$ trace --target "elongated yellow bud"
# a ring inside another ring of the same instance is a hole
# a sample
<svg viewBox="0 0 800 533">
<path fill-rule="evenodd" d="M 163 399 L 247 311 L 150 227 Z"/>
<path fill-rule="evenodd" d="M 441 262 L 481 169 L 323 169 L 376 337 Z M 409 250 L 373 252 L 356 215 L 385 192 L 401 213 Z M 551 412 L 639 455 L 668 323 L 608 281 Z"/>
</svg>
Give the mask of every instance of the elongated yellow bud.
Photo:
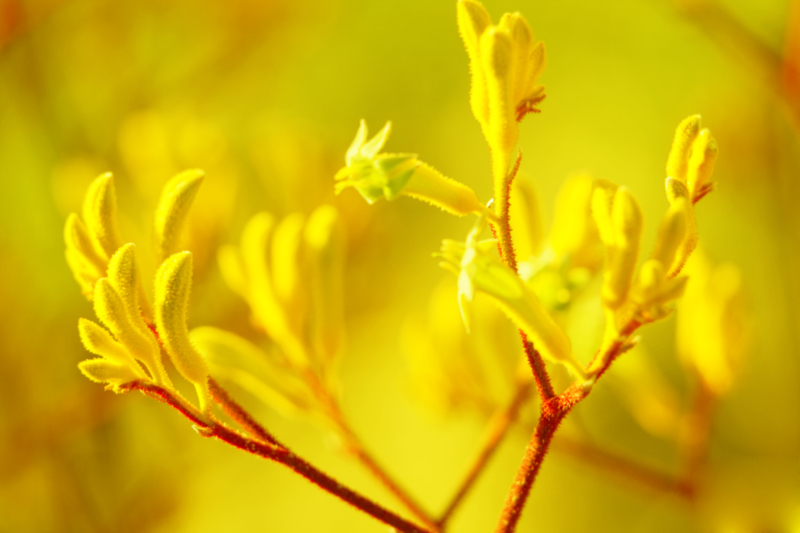
<svg viewBox="0 0 800 533">
<path fill-rule="evenodd" d="M 686 228 L 684 237 L 675 253 L 675 257 L 669 267 L 668 277 L 674 277 L 679 273 L 696 247 L 698 242 L 698 234 L 694 212 L 692 205 L 691 194 L 687 186 L 684 182 L 668 177 L 665 184 L 667 196 L 671 206 L 679 206 L 685 213 Z"/>
<path fill-rule="evenodd" d="M 305 321 L 305 290 L 304 283 L 306 275 L 302 268 L 304 264 L 303 257 L 302 237 L 304 224 L 304 216 L 298 212 L 284 218 L 276 228 L 272 236 L 271 249 L 272 266 L 271 271 L 273 287 L 293 331 L 299 331 L 299 325 Z"/>
<path fill-rule="evenodd" d="M 146 299 L 143 298 L 143 287 L 136 262 L 135 247 L 134 243 L 128 243 L 120 248 L 109 261 L 108 270 L 108 280 L 123 302 L 132 324 L 138 327 L 144 333 L 149 333 L 148 329 L 142 318 L 144 312 L 143 307 L 149 311 Z M 157 349 L 157 343 L 151 335 L 147 335 L 152 341 Z"/>
<path fill-rule="evenodd" d="M 618 186 L 608 180 L 600 179 L 595 181 L 591 201 L 591 211 L 597 227 L 600 238 L 606 246 L 613 246 L 615 239 L 614 234 L 614 230 L 611 217 L 612 209 Z"/>
<path fill-rule="evenodd" d="M 710 181 L 718 153 L 718 146 L 715 139 L 711 135 L 709 129 L 703 129 L 699 133 L 692 146 L 692 153 L 689 159 L 686 179 L 692 201 L 695 202 L 708 192 L 707 188 L 711 186 Z"/>
<path fill-rule="evenodd" d="M 620 187 L 615 195 L 612 209 L 611 218 L 614 245 L 608 250 L 609 256 L 603 289 L 603 302 L 609 309 L 617 309 L 625 302 L 630 288 L 638 257 L 643 221 L 641 209 L 637 201 L 626 187 Z"/>
<path fill-rule="evenodd" d="M 116 341 L 106 329 L 90 320 L 81 318 L 79 321 L 79 332 L 82 343 L 87 350 L 95 355 L 99 355 L 117 364 L 130 366 L 136 374 L 145 377 L 138 364 L 125 349 L 121 344 Z"/>
<path fill-rule="evenodd" d="M 187 170 L 173 177 L 164 187 L 155 216 L 155 242 L 157 257 L 162 260 L 180 250 L 180 238 L 186 217 L 204 177 L 204 173 L 199 170 Z"/>
<path fill-rule="evenodd" d="M 491 17 L 481 3 L 471 0 L 459 0 L 457 7 L 457 17 L 459 32 L 464 42 L 470 62 L 470 68 L 472 75 L 472 82 L 470 102 L 473 113 L 484 131 L 488 129 L 489 113 L 489 102 L 486 90 L 486 83 L 484 71 L 480 57 L 479 44 L 481 36 L 491 24 Z"/>
<path fill-rule="evenodd" d="M 518 131 L 512 99 L 511 77 L 514 69 L 514 51 L 511 36 L 506 32 L 491 26 L 481 37 L 480 48 L 486 80 L 489 103 L 489 116 L 488 129 L 485 134 L 492 152 L 495 182 L 506 177 L 509 169 L 510 154 L 517 141 Z"/>
<path fill-rule="evenodd" d="M 315 210 L 309 218 L 304 234 L 305 243 L 307 249 L 311 299 L 311 318 L 310 331 L 311 341 L 316 351 L 327 361 L 333 361 L 340 352 L 343 344 L 344 318 L 342 287 L 343 283 L 344 243 L 344 232 L 340 218 L 335 208 L 325 205 Z"/>
<path fill-rule="evenodd" d="M 115 337 L 133 357 L 144 363 L 151 375 L 158 384 L 166 382 L 165 376 L 158 352 L 142 330 L 132 323 L 125 304 L 116 292 L 107 278 L 102 278 L 95 284 L 94 308 L 97 316 L 103 324 L 112 332 Z"/>
<path fill-rule="evenodd" d="M 105 173 L 94 180 L 87 191 L 83 206 L 83 220 L 94 243 L 97 253 L 107 262 L 119 246 L 119 241 L 116 216 L 117 202 L 112 173 Z"/>
<path fill-rule="evenodd" d="M 512 183 L 511 194 L 511 206 L 510 210 L 511 226 L 514 230 L 514 244 L 519 260 L 525 260 L 540 253 L 544 243 L 544 231 L 540 204 L 536 190 L 531 181 L 518 178 Z"/>
<path fill-rule="evenodd" d="M 596 225 L 592 218 L 593 178 L 587 175 L 577 175 L 568 178 L 560 189 L 556 201 L 553 224 L 550 234 L 551 247 L 558 256 L 569 256 L 572 264 L 577 267 L 585 267 L 592 271 L 598 268 L 602 260 L 602 248 Z"/>
<path fill-rule="evenodd" d="M 700 125 L 701 119 L 700 115 L 692 115 L 683 120 L 678 126 L 676 130 L 671 150 L 668 158 L 666 170 L 667 176 L 681 181 L 686 182 L 686 178 L 688 166 L 688 161 L 692 151 L 692 145 L 700 130 Z"/>
<path fill-rule="evenodd" d="M 87 228 L 77 215 L 73 213 L 69 215 L 65 224 L 64 234 L 65 242 L 67 249 L 71 249 L 75 251 L 85 265 L 84 271 L 95 273 L 97 279 L 103 276 L 106 269 L 106 265 L 107 259 L 103 259 L 98 253 Z"/>
<path fill-rule="evenodd" d="M 544 88 L 536 83 L 545 65 L 545 51 L 542 43 L 535 43 L 533 33 L 527 21 L 518 13 L 505 13 L 497 25 L 492 25 L 489 15 L 479 2 L 472 0 L 460 0 L 458 4 L 458 26 L 469 57 L 472 75 L 471 108 L 491 149 L 495 199 L 499 205 L 507 190 L 512 151 L 518 140 L 518 122 L 530 112 L 538 112 L 536 105 L 544 99 Z"/>
<path fill-rule="evenodd" d="M 671 205 L 664 217 L 659 228 L 655 248 L 652 255 L 652 259 L 656 260 L 667 269 L 671 269 L 675 261 L 677 252 L 679 248 L 684 241 L 686 235 L 688 223 L 691 216 L 691 206 L 686 198 L 677 198 Z"/>
<path fill-rule="evenodd" d="M 156 274 L 155 291 L 155 316 L 157 331 L 166 351 L 179 372 L 196 387 L 199 400 L 199 408 L 205 414 L 210 414 L 210 393 L 208 387 L 208 366 L 205 360 L 190 342 L 186 325 L 186 316 L 192 278 L 192 256 L 190 252 L 181 252 L 171 256 L 161 264 Z"/>
<path fill-rule="evenodd" d="M 285 338 L 289 331 L 286 319 L 276 294 L 272 279 L 271 268 L 269 260 L 270 241 L 274 224 L 273 216 L 265 212 L 260 212 L 252 217 L 245 227 L 242 236 L 241 251 L 244 268 L 249 286 L 248 297 L 253 313 L 253 320 L 272 337 L 276 339 Z"/>
<path fill-rule="evenodd" d="M 472 189 L 465 185 L 443 175 L 435 169 L 424 163 L 420 163 L 414 170 L 401 194 L 426 202 L 456 216 L 462 216 L 472 213 L 478 213 L 483 210 L 483 206 Z"/>
<path fill-rule="evenodd" d="M 121 385 L 134 381 L 140 378 L 129 365 L 123 365 L 104 359 L 96 358 L 80 362 L 78 366 L 83 375 L 93 381 L 101 383 L 106 383 L 115 392 L 119 392 Z"/>
<path fill-rule="evenodd" d="M 218 250 L 217 257 L 218 263 L 222 277 L 229 287 L 240 296 L 249 301 L 250 297 L 248 289 L 249 283 L 248 277 L 245 271 L 243 263 L 239 249 L 234 245 L 222 245 Z"/>
</svg>

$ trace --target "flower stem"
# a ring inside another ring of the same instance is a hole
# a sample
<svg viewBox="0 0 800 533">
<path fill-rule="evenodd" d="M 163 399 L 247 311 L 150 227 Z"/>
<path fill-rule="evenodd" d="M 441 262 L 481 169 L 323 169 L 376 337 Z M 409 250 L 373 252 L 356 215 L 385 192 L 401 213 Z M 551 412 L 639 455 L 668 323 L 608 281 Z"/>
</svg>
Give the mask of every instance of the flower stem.
<svg viewBox="0 0 800 533">
<path fill-rule="evenodd" d="M 570 456 L 584 463 L 617 477 L 661 493 L 675 494 L 687 500 L 691 499 L 691 493 L 690 486 L 682 480 L 646 467 L 585 442 L 566 437 L 560 436 L 552 442 L 553 450 Z"/>
<path fill-rule="evenodd" d="M 233 446 L 258 456 L 275 461 L 286 466 L 322 489 L 367 514 L 402 533 L 432 533 L 433 530 L 423 528 L 407 520 L 337 481 L 295 454 L 284 446 L 271 442 L 263 442 L 260 438 L 256 440 L 243 435 L 215 420 L 206 418 L 190 404 L 170 391 L 152 383 L 133 381 L 120 388 L 120 392 L 138 390 L 173 407 L 195 424 L 195 429 L 203 436 L 216 438 Z"/>
<path fill-rule="evenodd" d="M 323 412 L 334 425 L 344 443 L 346 450 L 357 459 L 374 478 L 378 481 L 419 520 L 427 527 L 433 531 L 438 531 L 438 525 L 430 515 L 421 506 L 386 470 L 367 450 L 363 443 L 353 430 L 343 412 L 338 400 L 323 384 L 315 373 L 309 371 L 303 376 L 318 400 Z"/>
<path fill-rule="evenodd" d="M 513 422 L 517 419 L 520 409 L 530 397 L 532 389 L 532 381 L 526 380 L 519 383 L 514 395 L 508 405 L 494 414 L 486 428 L 481 448 L 472 465 L 463 479 L 459 488 L 437 522 L 438 527 L 443 529 L 447 522 L 466 496 L 494 453 Z"/>
<path fill-rule="evenodd" d="M 542 404 L 540 417 L 537 426 L 527 447 L 521 464 L 508 496 L 495 531 L 499 533 L 509 533 L 515 530 L 531 489 L 556 430 L 562 421 L 574 406 L 588 394 L 589 390 L 579 383 L 575 383 L 560 395 L 552 398 Z"/>
<path fill-rule="evenodd" d="M 217 402 L 227 415 L 235 421 L 246 431 L 251 435 L 266 443 L 270 443 L 279 446 L 283 447 L 283 445 L 252 417 L 245 409 L 232 399 L 228 392 L 221 387 L 213 378 L 209 378 L 209 388 L 213 399 Z"/>
<path fill-rule="evenodd" d="M 520 166 L 522 156 L 520 152 L 513 167 L 501 182 L 502 185 L 496 188 L 495 197 L 497 215 L 496 234 L 503 262 L 517 272 L 517 265 L 511 232 L 510 215 L 510 198 L 511 186 Z"/>
<path fill-rule="evenodd" d="M 603 374 L 618 356 L 625 351 L 630 337 L 641 324 L 638 320 L 632 319 L 622 328 L 619 338 L 612 342 L 605 351 L 596 353 L 594 360 L 587 366 L 587 374 L 594 365 L 593 375 L 594 380 L 588 382 L 576 381 L 561 394 L 543 400 L 539 419 L 508 495 L 496 529 L 496 533 L 511 533 L 515 530 L 529 494 L 554 435 L 560 424 L 573 407 L 589 394 L 593 381 Z"/>
</svg>

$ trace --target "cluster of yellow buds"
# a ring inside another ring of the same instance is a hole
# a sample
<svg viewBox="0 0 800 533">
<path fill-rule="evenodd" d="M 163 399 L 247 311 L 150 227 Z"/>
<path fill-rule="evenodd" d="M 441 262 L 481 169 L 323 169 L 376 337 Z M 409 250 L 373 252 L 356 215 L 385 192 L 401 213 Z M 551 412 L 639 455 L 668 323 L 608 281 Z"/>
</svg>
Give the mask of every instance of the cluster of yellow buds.
<svg viewBox="0 0 800 533">
<path fill-rule="evenodd" d="M 94 297 L 94 287 L 97 281 L 105 275 L 109 260 L 119 246 L 119 241 L 116 216 L 117 205 L 113 177 L 109 172 L 95 179 L 86 193 L 82 209 L 83 220 L 75 213 L 69 214 L 65 226 L 66 259 L 84 295 L 90 300 Z"/>
<path fill-rule="evenodd" d="M 344 328 L 342 288 L 344 244 L 344 230 L 339 214 L 333 206 L 323 205 L 315 210 L 307 219 L 300 213 L 291 214 L 278 223 L 265 211 L 252 217 L 244 229 L 239 247 L 228 245 L 221 248 L 218 255 L 221 271 L 229 286 L 249 304 L 253 324 L 267 335 L 278 345 L 281 356 L 300 375 L 309 370 L 322 377 L 330 387 L 334 387 L 334 366 L 342 350 L 344 338 Z"/>
<path fill-rule="evenodd" d="M 484 209 L 473 190 L 458 182 L 446 177 L 430 166 L 418 160 L 416 154 L 401 154 L 379 153 L 388 139 L 392 124 L 388 121 L 383 129 L 367 142 L 367 127 L 363 119 L 356 136 L 346 154 L 346 165 L 335 176 L 337 194 L 348 187 L 355 187 L 364 198 L 371 204 L 382 198 L 393 200 L 401 194 L 427 202 L 455 215 L 462 216 L 475 212 L 480 214 Z"/>
<path fill-rule="evenodd" d="M 500 197 L 498 188 L 505 187 L 512 151 L 518 140 L 518 122 L 528 113 L 536 110 L 536 105 L 544 99 L 544 87 L 536 83 L 545 65 L 545 50 L 542 42 L 535 42 L 532 30 L 522 15 L 516 12 L 504 14 L 497 25 L 493 25 L 490 16 L 482 4 L 474 0 L 458 0 L 458 27 L 469 57 L 472 76 L 471 105 L 473 113 L 480 124 L 492 153 L 495 184 L 495 198 Z"/>
<path fill-rule="evenodd" d="M 716 143 L 707 129 L 700 130 L 700 116 L 690 116 L 678 126 L 667 164 L 666 192 L 670 205 L 659 227 L 656 244 L 651 256 L 641 267 L 637 277 L 635 271 L 638 259 L 643 221 L 640 206 L 627 188 L 619 187 L 605 180 L 598 180 L 595 184 L 592 199 L 592 212 L 602 241 L 606 248 L 606 269 L 601 299 L 607 315 L 606 343 L 612 342 L 617 336 L 622 323 L 632 319 L 643 323 L 662 318 L 672 310 L 669 304 L 683 295 L 688 277 L 678 275 L 697 244 L 697 233 L 693 204 L 712 190 L 713 185 L 709 182 L 717 152 Z"/>
<path fill-rule="evenodd" d="M 103 326 L 87 319 L 80 319 L 79 324 L 80 337 L 87 350 L 101 357 L 84 361 L 78 366 L 88 378 L 105 384 L 118 392 L 126 382 L 137 381 L 149 382 L 175 391 L 161 359 L 162 347 L 180 373 L 196 387 L 199 399 L 198 408 L 204 416 L 210 415 L 209 370 L 204 357 L 197 351 L 189 340 L 186 324 L 186 314 L 192 279 L 192 255 L 188 252 L 178 252 L 181 230 L 186 214 L 202 178 L 200 171 L 187 171 L 175 177 L 165 186 L 157 212 L 155 224 L 157 246 L 163 261 L 156 274 L 154 303 L 152 316 L 136 262 L 135 244 L 129 243 L 117 248 L 116 202 L 112 175 L 103 174 L 90 185 L 84 206 L 85 226 L 74 213 L 68 218 L 66 230 L 67 259 L 85 294 L 94 302 L 94 311 Z"/>
<path fill-rule="evenodd" d="M 65 234 L 67 259 L 74 275 L 90 301 L 101 324 L 82 318 L 78 324 L 82 341 L 90 352 L 101 357 L 81 362 L 78 367 L 90 379 L 101 382 L 120 393 L 133 380 L 158 385 L 179 396 L 161 360 L 165 352 L 179 373 L 197 389 L 199 412 L 210 417 L 211 399 L 208 376 L 236 382 L 285 414 L 312 408 L 317 401 L 312 388 L 322 386 L 330 394 L 336 393 L 335 366 L 343 347 L 344 329 L 342 286 L 344 246 L 344 230 L 338 212 L 331 206 L 321 206 L 306 219 L 298 212 L 276 224 L 269 213 L 257 213 L 246 226 L 240 247 L 229 245 L 219 251 L 220 268 L 228 284 L 250 304 L 254 324 L 274 341 L 278 348 L 272 354 L 232 333 L 210 327 L 187 330 L 187 310 L 192 282 L 192 253 L 182 250 L 181 235 L 189 210 L 204 178 L 202 171 L 190 170 L 178 174 L 165 185 L 155 213 L 154 234 L 156 257 L 160 264 L 155 276 L 152 308 L 137 266 L 135 244 L 119 245 L 116 216 L 117 206 L 112 175 L 104 173 L 90 185 L 83 207 L 83 220 L 73 213 L 67 220 Z"/>
</svg>

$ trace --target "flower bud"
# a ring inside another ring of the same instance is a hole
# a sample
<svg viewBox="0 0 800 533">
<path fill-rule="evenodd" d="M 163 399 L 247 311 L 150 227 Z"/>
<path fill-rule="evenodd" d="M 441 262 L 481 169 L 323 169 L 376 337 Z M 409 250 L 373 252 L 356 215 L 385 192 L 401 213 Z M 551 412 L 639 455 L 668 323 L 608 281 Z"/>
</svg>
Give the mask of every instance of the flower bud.
<svg viewBox="0 0 800 533">
<path fill-rule="evenodd" d="M 187 170 L 173 177 L 164 187 L 155 215 L 155 242 L 157 257 L 162 261 L 171 255 L 180 250 L 180 239 L 186 217 L 204 177 L 204 173 L 199 170 Z"/>
</svg>

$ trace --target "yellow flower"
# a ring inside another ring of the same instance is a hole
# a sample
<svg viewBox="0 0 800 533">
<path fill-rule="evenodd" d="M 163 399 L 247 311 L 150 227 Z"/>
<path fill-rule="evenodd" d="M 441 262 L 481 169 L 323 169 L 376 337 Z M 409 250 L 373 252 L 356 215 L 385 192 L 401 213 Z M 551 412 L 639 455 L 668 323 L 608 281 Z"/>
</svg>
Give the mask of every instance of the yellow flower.
<svg viewBox="0 0 800 533">
<path fill-rule="evenodd" d="M 504 180 L 508 171 L 511 151 L 516 144 L 518 136 L 518 122 L 530 112 L 537 112 L 536 105 L 544 99 L 544 87 L 536 83 L 545 65 L 545 50 L 542 42 L 535 42 L 532 30 L 520 13 L 505 13 L 497 25 L 492 25 L 490 16 L 482 4 L 474 0 L 458 0 L 458 27 L 469 57 L 472 76 L 471 108 L 481 126 L 485 137 L 492 151 L 495 181 Z"/>
</svg>

